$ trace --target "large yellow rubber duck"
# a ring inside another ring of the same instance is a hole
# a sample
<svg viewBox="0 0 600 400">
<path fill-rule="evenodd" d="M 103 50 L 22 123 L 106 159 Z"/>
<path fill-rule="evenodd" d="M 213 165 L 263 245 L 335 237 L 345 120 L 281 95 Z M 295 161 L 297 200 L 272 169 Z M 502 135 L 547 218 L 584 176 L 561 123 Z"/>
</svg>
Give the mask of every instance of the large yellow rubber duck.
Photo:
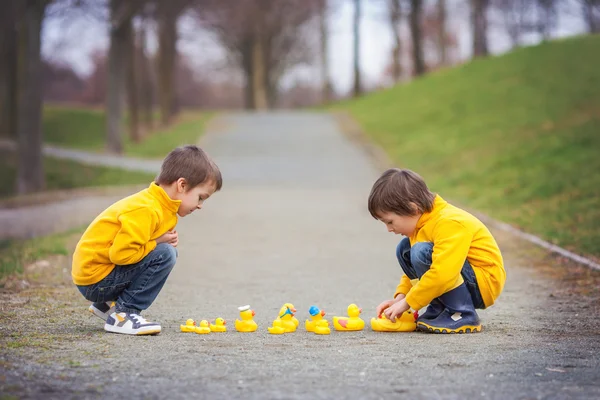
<svg viewBox="0 0 600 400">
<path fill-rule="evenodd" d="M 294 317 L 296 310 L 291 303 L 287 303 L 282 306 L 279 312 L 277 320 L 281 320 L 281 325 L 286 333 L 295 332 L 300 322 Z"/>
<path fill-rule="evenodd" d="M 199 326 L 198 325 L 195 329 L 195 333 L 200 334 L 207 334 L 211 332 L 208 321 L 206 320 L 201 320 Z"/>
<path fill-rule="evenodd" d="M 396 318 L 396 322 L 392 322 L 388 319 L 383 312 L 378 318 L 371 318 L 371 326 L 374 331 L 391 332 L 411 332 L 416 330 L 416 321 L 418 314 L 409 310 L 404 312 L 400 317 Z"/>
<path fill-rule="evenodd" d="M 314 331 L 315 334 L 326 335 L 330 334 L 331 331 L 329 326 L 329 322 L 323 319 L 318 321 L 317 320 L 316 325 Z"/>
<path fill-rule="evenodd" d="M 326 314 L 324 310 L 320 310 L 319 308 L 315 306 L 311 306 L 309 310 L 309 315 L 310 313 L 311 318 L 309 321 L 308 318 L 305 322 L 305 327 L 308 332 L 314 332 L 318 322 L 323 320 L 323 318 Z"/>
<path fill-rule="evenodd" d="M 238 332 L 253 332 L 257 330 L 258 326 L 256 322 L 252 319 L 255 315 L 254 310 L 251 310 L 249 305 L 248 305 L 237 308 L 240 312 L 241 320 L 236 319 L 235 323 L 235 327 Z"/>
<path fill-rule="evenodd" d="M 226 322 L 223 318 L 217 318 L 214 324 L 210 324 L 210 330 L 213 332 L 225 332 L 227 331 Z"/>
<path fill-rule="evenodd" d="M 269 333 L 274 334 L 281 334 L 285 333 L 285 329 L 282 327 L 282 323 L 280 319 L 277 319 L 273 321 L 273 326 L 268 328 Z"/>
<path fill-rule="evenodd" d="M 350 304 L 347 309 L 348 317 L 340 317 L 334 316 L 333 318 L 334 328 L 339 331 L 358 331 L 363 329 L 365 324 L 363 320 L 359 316 L 362 311 L 356 304 Z"/>
<path fill-rule="evenodd" d="M 196 324 L 194 320 L 192 319 L 187 319 L 185 325 L 180 325 L 181 332 L 195 332 L 196 326 Z"/>
</svg>

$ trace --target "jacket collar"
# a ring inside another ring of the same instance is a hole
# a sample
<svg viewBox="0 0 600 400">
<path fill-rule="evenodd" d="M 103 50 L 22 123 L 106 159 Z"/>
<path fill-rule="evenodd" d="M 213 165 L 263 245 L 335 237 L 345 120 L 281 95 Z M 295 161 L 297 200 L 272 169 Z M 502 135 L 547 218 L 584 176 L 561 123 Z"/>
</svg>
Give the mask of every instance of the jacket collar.
<svg viewBox="0 0 600 400">
<path fill-rule="evenodd" d="M 449 204 L 440 196 L 436 195 L 434 199 L 432 211 L 422 214 L 418 221 L 416 226 L 416 230 L 420 229 L 430 220 L 436 215 L 444 208 Z"/>
<path fill-rule="evenodd" d="M 153 197 L 157 198 L 163 207 L 170 211 L 176 213 L 181 205 L 181 200 L 174 200 L 170 198 L 163 188 L 159 186 L 153 181 L 148 188 L 149 192 Z"/>
</svg>

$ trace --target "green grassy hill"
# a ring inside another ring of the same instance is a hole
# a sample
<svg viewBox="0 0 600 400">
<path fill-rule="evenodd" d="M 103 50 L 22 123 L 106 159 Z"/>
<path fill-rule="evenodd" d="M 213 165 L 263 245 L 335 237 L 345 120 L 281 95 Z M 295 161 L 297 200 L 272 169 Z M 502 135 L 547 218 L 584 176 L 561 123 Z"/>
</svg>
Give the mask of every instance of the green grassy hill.
<svg viewBox="0 0 600 400">
<path fill-rule="evenodd" d="M 461 205 L 476 209 L 569 249 L 599 258 L 600 251 L 600 35 L 595 35 L 548 43 L 533 47 L 519 49 L 503 56 L 477 60 L 456 68 L 437 72 L 406 85 L 402 85 L 355 100 L 335 104 L 330 108 L 348 110 L 369 136 L 386 150 L 396 165 L 414 170 L 422 175 L 433 190 Z"/>
</svg>

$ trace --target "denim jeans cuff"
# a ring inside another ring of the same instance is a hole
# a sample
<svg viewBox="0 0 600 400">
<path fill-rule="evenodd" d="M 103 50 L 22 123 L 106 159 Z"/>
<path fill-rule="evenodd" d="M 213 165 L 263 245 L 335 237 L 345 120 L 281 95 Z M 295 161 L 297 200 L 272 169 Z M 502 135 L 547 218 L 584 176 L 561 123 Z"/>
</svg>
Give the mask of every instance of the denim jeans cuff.
<svg viewBox="0 0 600 400">
<path fill-rule="evenodd" d="M 120 313 L 118 312 L 123 312 L 133 314 L 141 314 L 141 310 L 140 310 L 133 308 L 129 308 L 121 306 L 117 303 L 117 304 L 115 307 L 115 312 Z"/>
</svg>

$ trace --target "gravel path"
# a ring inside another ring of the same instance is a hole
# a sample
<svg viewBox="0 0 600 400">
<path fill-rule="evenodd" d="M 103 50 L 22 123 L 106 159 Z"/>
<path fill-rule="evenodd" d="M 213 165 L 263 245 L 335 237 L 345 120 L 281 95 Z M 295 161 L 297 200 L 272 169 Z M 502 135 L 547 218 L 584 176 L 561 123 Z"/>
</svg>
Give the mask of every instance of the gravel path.
<svg viewBox="0 0 600 400">
<path fill-rule="evenodd" d="M 366 197 L 379 172 L 364 153 L 340 132 L 331 117 L 317 113 L 272 113 L 222 115 L 222 129 L 207 132 L 201 143 L 223 169 L 224 189 L 207 201 L 201 213 L 181 220 L 178 229 L 180 239 L 178 264 L 156 302 L 145 314 L 163 324 L 163 333 L 155 337 L 129 337 L 104 333 L 100 320 L 85 313 L 87 304 L 71 286 L 26 291 L 18 296 L 3 296 L 1 337 L 0 392 L 26 398 L 189 398 L 304 399 L 358 398 L 363 399 L 409 398 L 418 399 L 547 399 L 600 398 L 600 328 L 597 289 L 576 277 L 599 279 L 597 274 L 573 268 L 571 278 L 558 281 L 555 275 L 566 269 L 535 248 L 501 232 L 496 232 L 505 255 L 508 277 L 506 288 L 497 305 L 480 313 L 485 331 L 472 335 L 391 334 L 372 332 L 368 326 L 361 332 L 334 332 L 326 337 L 303 332 L 271 337 L 266 330 L 284 302 L 294 303 L 302 322 L 313 303 L 327 311 L 327 317 L 342 315 L 352 301 L 362 307 L 365 320 L 372 318 L 377 303 L 390 296 L 401 274 L 393 253 L 399 237 L 387 233 L 384 226 L 371 218 L 366 209 Z M 220 316 L 228 320 L 229 333 L 202 335 L 179 333 L 179 326 L 186 318 L 213 319 Z M 238 306 L 250 304 L 255 311 L 260 330 L 249 334 L 236 333 L 233 328 Z"/>
</svg>

